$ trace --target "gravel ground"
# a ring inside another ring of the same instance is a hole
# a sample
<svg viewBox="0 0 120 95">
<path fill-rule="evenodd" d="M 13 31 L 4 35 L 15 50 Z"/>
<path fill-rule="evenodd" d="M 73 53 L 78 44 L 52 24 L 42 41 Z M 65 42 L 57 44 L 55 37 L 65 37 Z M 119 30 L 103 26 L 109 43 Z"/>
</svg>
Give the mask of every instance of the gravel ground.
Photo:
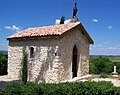
<svg viewBox="0 0 120 95">
<path fill-rule="evenodd" d="M 12 83 L 19 82 L 19 80 L 15 79 L 14 80 L 7 76 L 0 76 L 0 88 L 3 88 L 7 85 Z M 109 82 L 113 83 L 113 85 L 118 87 L 119 85 L 120 87 L 120 80 L 116 79 L 106 78 L 94 78 L 90 81 L 97 81 L 95 82 L 102 81 L 111 81 Z M 88 81 L 86 78 L 86 76 L 84 77 L 80 78 L 82 77 L 78 78 L 80 77 L 76 78 L 75 78 L 71 80 L 67 81 L 68 82 L 82 81 Z M 87 77 L 89 77 L 88 75 Z M 64 82 L 66 82 L 65 80 Z"/>
<path fill-rule="evenodd" d="M 4 88 L 5 87 L 9 84 L 16 83 L 14 82 L 19 82 L 19 80 L 15 79 L 14 80 L 7 76 L 0 76 L 0 88 Z"/>
<path fill-rule="evenodd" d="M 95 78 L 91 80 L 93 81 L 97 81 L 95 82 L 102 81 L 110 81 L 113 85 L 118 87 L 119 85 L 120 87 L 120 80 L 116 79 L 106 78 Z"/>
</svg>

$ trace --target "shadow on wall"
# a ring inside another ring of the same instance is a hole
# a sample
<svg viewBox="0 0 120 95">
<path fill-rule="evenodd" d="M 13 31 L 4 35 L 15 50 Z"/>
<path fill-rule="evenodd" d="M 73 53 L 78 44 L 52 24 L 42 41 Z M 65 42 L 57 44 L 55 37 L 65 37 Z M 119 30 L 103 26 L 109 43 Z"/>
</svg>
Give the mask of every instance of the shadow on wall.
<svg viewBox="0 0 120 95">
<path fill-rule="evenodd" d="M 39 64 L 39 62 L 42 63 L 40 67 L 38 67 L 39 69 L 39 74 L 37 74 L 37 76 L 34 80 L 35 83 L 38 83 L 39 81 L 44 82 L 46 82 L 46 73 L 48 70 L 52 70 L 53 66 L 53 62 L 54 62 L 56 55 L 57 50 L 58 52 L 58 47 L 56 46 L 57 47 L 52 48 L 54 47 L 47 47 L 47 50 L 46 50 L 44 56 L 45 56 L 43 59 L 43 54 L 40 54 L 45 52 L 42 52 L 45 50 L 40 48 L 41 47 L 37 47 L 35 53 L 34 52 L 34 57 L 29 63 L 29 72 L 28 70 L 29 76 L 28 74 L 30 81 L 32 79 L 33 75 L 32 74 L 34 73 L 32 73 L 34 69 L 34 66 L 35 68 L 36 64 Z M 37 60 L 38 62 L 36 62 Z"/>
</svg>

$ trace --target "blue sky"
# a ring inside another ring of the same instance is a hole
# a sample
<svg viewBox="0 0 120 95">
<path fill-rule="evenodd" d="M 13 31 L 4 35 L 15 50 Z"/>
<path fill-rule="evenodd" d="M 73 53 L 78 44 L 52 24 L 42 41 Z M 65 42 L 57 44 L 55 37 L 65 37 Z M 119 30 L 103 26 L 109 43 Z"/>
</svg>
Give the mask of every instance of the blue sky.
<svg viewBox="0 0 120 95">
<path fill-rule="evenodd" d="M 78 11 L 77 16 L 79 20 L 84 26 L 94 41 L 94 45 L 90 45 L 90 54 L 99 55 L 120 55 L 120 0 L 0 0 L 0 46 L 0 50 L 8 50 L 8 42 L 5 37 L 11 36 L 10 35 L 15 33 L 18 31 L 23 30 L 30 27 L 34 27 L 50 25 L 54 25 L 56 21 L 57 20 L 61 18 L 61 16 L 65 16 L 67 20 L 71 19 L 72 15 L 72 11 L 74 2 L 77 2 Z"/>
</svg>

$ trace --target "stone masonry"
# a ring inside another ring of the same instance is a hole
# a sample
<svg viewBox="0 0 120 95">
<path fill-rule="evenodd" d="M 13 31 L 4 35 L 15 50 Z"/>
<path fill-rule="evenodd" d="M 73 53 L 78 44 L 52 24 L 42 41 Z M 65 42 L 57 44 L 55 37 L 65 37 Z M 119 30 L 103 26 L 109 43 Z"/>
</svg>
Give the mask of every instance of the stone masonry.
<svg viewBox="0 0 120 95">
<path fill-rule="evenodd" d="M 44 82 L 48 83 L 59 82 L 71 79 L 73 78 L 72 66 L 73 62 L 72 61 L 73 51 L 73 47 L 76 46 L 77 48 L 77 72 L 77 77 L 80 77 L 84 75 L 89 74 L 89 43 L 90 43 L 88 39 L 82 31 L 82 30 L 76 27 L 76 28 L 70 30 L 70 31 L 63 34 L 59 37 L 48 37 L 32 39 L 18 39 L 20 40 L 12 39 L 14 40 L 9 39 L 8 58 L 8 76 L 9 76 L 14 79 L 18 79 L 21 80 L 21 73 L 22 65 L 21 63 L 23 55 L 23 51 L 25 50 L 28 54 L 28 61 L 29 59 L 28 66 L 28 81 L 34 82 L 37 83 Z M 33 57 L 30 57 L 31 53 L 31 46 L 34 50 L 33 51 Z"/>
</svg>

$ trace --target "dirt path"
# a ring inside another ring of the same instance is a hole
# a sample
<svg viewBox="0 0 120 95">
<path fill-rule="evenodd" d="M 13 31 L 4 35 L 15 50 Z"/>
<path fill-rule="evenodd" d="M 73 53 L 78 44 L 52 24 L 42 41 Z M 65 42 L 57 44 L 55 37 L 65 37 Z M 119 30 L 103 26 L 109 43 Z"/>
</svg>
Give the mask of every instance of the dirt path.
<svg viewBox="0 0 120 95">
<path fill-rule="evenodd" d="M 10 78 L 7 76 L 0 76 L 0 88 L 4 88 L 5 87 L 9 84 L 16 83 L 14 82 L 19 82 L 19 80 L 15 80 L 14 78 L 14 80 Z"/>
<path fill-rule="evenodd" d="M 11 84 L 16 82 L 20 82 L 20 80 L 14 79 L 14 80 L 10 78 L 7 76 L 0 76 L 0 88 L 4 88 L 6 85 Z M 106 78 L 94 78 L 90 80 L 92 81 L 96 81 L 94 82 L 103 81 L 111 81 L 109 82 L 113 83 L 113 85 L 118 87 L 119 85 L 120 87 L 120 80 L 116 79 Z M 86 78 L 90 76 L 86 76 L 84 77 L 77 77 L 71 80 L 65 81 L 63 82 L 73 82 L 78 81 L 76 82 L 84 81 L 88 81 Z"/>
<path fill-rule="evenodd" d="M 97 81 L 95 82 L 102 81 L 110 81 L 113 85 L 118 87 L 119 85 L 120 87 L 120 80 L 116 79 L 106 78 L 95 78 L 91 80 L 93 81 Z"/>
</svg>

